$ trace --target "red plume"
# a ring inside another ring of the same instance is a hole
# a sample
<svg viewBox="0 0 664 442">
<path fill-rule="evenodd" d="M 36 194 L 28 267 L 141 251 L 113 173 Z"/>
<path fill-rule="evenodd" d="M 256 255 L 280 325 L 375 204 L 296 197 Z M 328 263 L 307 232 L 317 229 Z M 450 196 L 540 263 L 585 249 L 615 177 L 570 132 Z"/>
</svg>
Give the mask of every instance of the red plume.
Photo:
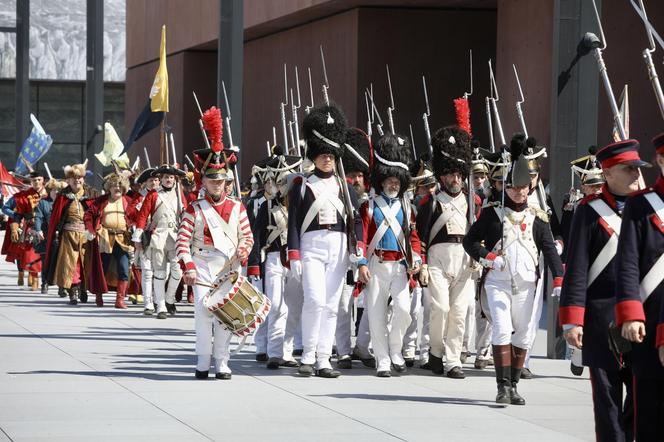
<svg viewBox="0 0 664 442">
<path fill-rule="evenodd" d="M 462 129 L 466 131 L 470 135 L 472 135 L 471 129 L 470 118 L 470 112 L 469 103 L 467 98 L 458 98 L 454 100 L 455 111 L 456 113 L 457 125 Z"/>
<path fill-rule="evenodd" d="M 209 139 L 210 139 L 211 149 L 215 152 L 220 153 L 224 148 L 222 139 L 223 129 L 222 118 L 220 109 L 214 106 L 204 112 L 202 118 L 205 130 Z"/>
</svg>

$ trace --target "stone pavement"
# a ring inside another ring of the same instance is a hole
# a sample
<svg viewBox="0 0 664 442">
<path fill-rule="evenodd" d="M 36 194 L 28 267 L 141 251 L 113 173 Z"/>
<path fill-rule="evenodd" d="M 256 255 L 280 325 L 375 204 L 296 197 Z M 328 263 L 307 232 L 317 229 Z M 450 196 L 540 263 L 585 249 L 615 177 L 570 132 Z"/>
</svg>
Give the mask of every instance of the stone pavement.
<svg viewBox="0 0 664 442">
<path fill-rule="evenodd" d="M 543 329 L 539 335 L 532 366 L 536 379 L 521 382 L 519 389 L 529 403 L 524 407 L 496 405 L 493 370 L 477 371 L 469 363 L 466 380 L 453 380 L 414 368 L 405 376 L 386 379 L 375 378 L 373 371 L 356 366 L 338 379 L 298 378 L 292 368 L 269 371 L 255 362 L 250 344 L 231 359 L 232 381 L 194 381 L 193 314 L 192 306 L 178 306 L 180 314 L 165 321 L 143 316 L 140 305 L 121 312 L 112 308 L 112 295 L 107 295 L 104 309 L 90 304 L 71 307 L 52 290 L 46 296 L 15 286 L 16 269 L 3 261 L 0 267 L 0 441 L 100 441 L 111 440 L 134 441 L 257 440 L 261 441 L 340 440 L 387 441 L 391 440 L 548 441 L 594 440 L 591 390 L 586 371 L 581 379 L 571 375 L 568 361 L 544 360 L 546 334 Z"/>
</svg>

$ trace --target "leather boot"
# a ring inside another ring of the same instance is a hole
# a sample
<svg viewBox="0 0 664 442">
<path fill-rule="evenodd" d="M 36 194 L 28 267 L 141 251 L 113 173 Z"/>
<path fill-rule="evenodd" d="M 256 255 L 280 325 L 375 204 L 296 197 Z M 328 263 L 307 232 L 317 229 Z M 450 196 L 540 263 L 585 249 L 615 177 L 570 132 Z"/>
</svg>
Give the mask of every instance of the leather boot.
<svg viewBox="0 0 664 442">
<path fill-rule="evenodd" d="M 525 405 L 525 400 L 517 391 L 517 385 L 521 377 L 521 374 L 527 353 L 527 349 L 512 346 L 512 350 L 511 361 L 512 365 L 510 374 L 511 380 L 511 405 Z"/>
<path fill-rule="evenodd" d="M 72 285 L 68 290 L 69 300 L 69 304 L 72 305 L 77 305 L 80 292 L 80 286 L 78 285 Z"/>
<path fill-rule="evenodd" d="M 510 379 L 511 367 L 511 345 L 493 345 L 495 371 L 496 375 L 497 389 L 496 403 L 503 404 L 511 404 L 511 383 Z"/>
<path fill-rule="evenodd" d="M 19 286 L 23 286 L 25 282 L 24 279 L 24 271 L 19 271 L 18 274 L 18 278 L 17 285 Z"/>
<path fill-rule="evenodd" d="M 103 295 L 101 294 L 96 294 L 96 299 L 95 299 L 97 307 L 103 307 L 104 305 L 103 299 Z"/>
<path fill-rule="evenodd" d="M 189 304 L 193 304 L 194 302 L 194 296 L 192 287 L 188 286 L 187 287 L 187 301 Z"/>
<path fill-rule="evenodd" d="M 39 277 L 37 273 L 31 273 L 32 280 L 31 283 L 31 287 L 33 291 L 38 291 L 40 290 Z"/>
<path fill-rule="evenodd" d="M 128 281 L 118 281 L 116 290 L 117 290 L 115 305 L 115 308 L 120 309 L 126 309 L 127 307 L 125 304 L 124 300 L 128 284 Z"/>
<path fill-rule="evenodd" d="M 27 282 L 27 286 L 30 287 L 32 286 L 33 280 L 33 275 L 30 271 L 28 274 Z"/>
</svg>

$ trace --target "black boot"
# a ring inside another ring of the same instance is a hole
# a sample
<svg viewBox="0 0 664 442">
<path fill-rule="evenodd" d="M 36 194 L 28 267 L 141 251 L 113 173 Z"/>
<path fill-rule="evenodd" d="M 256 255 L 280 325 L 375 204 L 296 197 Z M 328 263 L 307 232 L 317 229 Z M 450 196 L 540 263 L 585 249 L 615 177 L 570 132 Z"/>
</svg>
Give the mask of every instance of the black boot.
<svg viewBox="0 0 664 442">
<path fill-rule="evenodd" d="M 444 367 L 442 358 L 437 357 L 430 353 L 429 358 L 429 364 L 430 368 L 434 374 L 440 375 L 444 374 Z"/>
<path fill-rule="evenodd" d="M 503 404 L 511 404 L 511 392 L 510 371 L 511 367 L 496 366 L 495 368 L 497 385 L 497 390 L 496 403 Z"/>
<path fill-rule="evenodd" d="M 69 304 L 72 305 L 76 305 L 78 304 L 78 300 L 80 289 L 81 288 L 77 285 L 73 285 L 75 286 L 71 286 L 68 290 L 69 300 Z"/>
<path fill-rule="evenodd" d="M 522 369 L 511 367 L 511 405 L 525 405 L 525 399 L 518 393 L 517 389 L 517 385 L 521 376 Z"/>
</svg>

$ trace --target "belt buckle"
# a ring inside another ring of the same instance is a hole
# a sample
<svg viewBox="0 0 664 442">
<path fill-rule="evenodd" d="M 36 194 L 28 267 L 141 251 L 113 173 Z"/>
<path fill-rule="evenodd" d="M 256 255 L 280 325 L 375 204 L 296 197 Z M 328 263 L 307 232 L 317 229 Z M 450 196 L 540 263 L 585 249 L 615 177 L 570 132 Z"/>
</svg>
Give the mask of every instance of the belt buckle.
<svg viewBox="0 0 664 442">
<path fill-rule="evenodd" d="M 173 228 L 175 227 L 175 223 L 172 221 L 168 223 L 168 228 Z"/>
</svg>

